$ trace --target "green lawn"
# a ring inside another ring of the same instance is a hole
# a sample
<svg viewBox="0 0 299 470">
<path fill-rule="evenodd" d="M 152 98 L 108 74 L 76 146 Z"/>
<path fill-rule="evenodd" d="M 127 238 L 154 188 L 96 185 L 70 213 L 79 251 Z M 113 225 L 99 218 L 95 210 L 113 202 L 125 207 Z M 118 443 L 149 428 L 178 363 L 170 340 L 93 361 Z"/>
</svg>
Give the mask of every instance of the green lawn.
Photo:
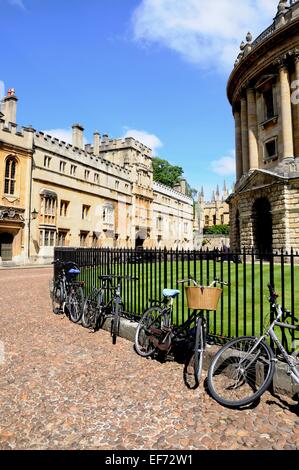
<svg viewBox="0 0 299 470">
<path fill-rule="evenodd" d="M 245 334 L 250 335 L 260 334 L 265 324 L 269 325 L 269 308 L 267 284 L 270 280 L 269 262 L 236 264 L 220 263 L 205 260 L 201 262 L 186 261 L 158 263 L 130 264 L 122 264 L 82 269 L 82 279 L 86 281 L 86 294 L 93 285 L 97 285 L 97 275 L 106 273 L 127 275 L 139 277 L 139 281 L 124 281 L 123 290 L 126 311 L 140 316 L 148 304 L 147 299 L 161 299 L 163 287 L 176 288 L 176 280 L 188 277 L 188 272 L 204 285 L 211 283 L 215 276 L 230 282 L 230 288 L 224 286 L 222 298 L 217 311 L 209 313 L 209 332 L 218 336 L 233 337 Z M 293 311 L 295 315 L 299 316 L 299 266 L 286 264 L 282 265 L 276 264 L 274 270 L 275 288 L 280 295 L 279 299 L 288 309 Z M 180 289 L 182 293 L 174 305 L 174 323 L 179 324 L 187 318 L 188 312 L 185 294 L 181 285 Z M 292 300 L 291 291 L 292 284 L 294 288 L 294 296 Z M 282 279 L 284 279 L 284 292 L 282 292 Z"/>
</svg>

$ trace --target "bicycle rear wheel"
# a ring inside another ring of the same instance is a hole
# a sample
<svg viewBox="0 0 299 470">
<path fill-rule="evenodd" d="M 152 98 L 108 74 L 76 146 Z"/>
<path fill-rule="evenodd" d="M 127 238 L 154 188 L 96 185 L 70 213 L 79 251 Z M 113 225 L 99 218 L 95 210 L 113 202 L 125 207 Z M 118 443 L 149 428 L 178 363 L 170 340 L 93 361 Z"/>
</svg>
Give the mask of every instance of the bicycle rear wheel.
<svg viewBox="0 0 299 470">
<path fill-rule="evenodd" d="M 193 348 L 188 356 L 185 364 L 184 373 L 184 379 L 186 384 L 189 388 L 193 389 L 197 388 L 199 384 L 202 371 L 203 363 L 203 359 L 205 347 L 205 337 L 203 321 L 200 317 L 198 320 L 195 334 L 194 349 Z"/>
<path fill-rule="evenodd" d="M 145 311 L 139 322 L 136 332 L 135 337 L 135 349 L 138 354 L 143 357 L 148 357 L 154 354 L 156 347 L 154 343 L 155 338 L 158 341 L 157 335 L 159 334 L 159 330 L 162 334 L 162 327 L 164 323 L 164 319 L 163 310 L 159 307 L 152 307 Z"/>
<path fill-rule="evenodd" d="M 81 320 L 84 302 L 84 295 L 82 287 L 76 287 L 72 286 L 69 294 L 67 300 L 67 307 L 69 314 L 69 316 L 72 322 L 77 323 Z"/>
<path fill-rule="evenodd" d="M 98 328 L 101 323 L 101 318 L 103 314 L 104 308 L 103 295 L 102 291 L 97 289 L 93 289 L 93 290 L 90 294 L 86 299 L 84 303 L 82 316 L 81 320 L 83 327 L 88 328 Z"/>
<path fill-rule="evenodd" d="M 271 349 L 264 340 L 258 343 L 259 340 L 254 337 L 241 337 L 233 340 L 220 349 L 214 358 L 209 369 L 208 376 L 208 387 L 211 394 L 216 401 L 225 406 L 233 408 L 239 408 L 254 403 L 269 387 L 273 377 L 274 372 L 273 353 Z"/>
<path fill-rule="evenodd" d="M 55 282 L 54 285 L 53 290 L 51 294 L 52 300 L 52 309 L 54 314 L 58 315 L 62 313 L 63 313 L 63 304 L 65 300 L 65 295 L 63 286 L 61 282 Z"/>
</svg>

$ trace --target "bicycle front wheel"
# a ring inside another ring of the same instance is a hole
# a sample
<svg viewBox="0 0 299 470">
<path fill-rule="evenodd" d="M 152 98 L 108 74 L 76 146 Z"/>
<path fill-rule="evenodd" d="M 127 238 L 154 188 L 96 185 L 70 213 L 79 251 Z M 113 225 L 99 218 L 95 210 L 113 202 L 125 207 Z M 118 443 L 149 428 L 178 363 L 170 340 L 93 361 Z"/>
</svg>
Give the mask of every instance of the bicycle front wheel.
<svg viewBox="0 0 299 470">
<path fill-rule="evenodd" d="M 187 357 L 184 370 L 184 379 L 186 384 L 189 388 L 193 389 L 197 388 L 199 384 L 202 371 L 203 363 L 203 359 L 205 347 L 205 341 L 204 326 L 203 322 L 201 318 L 198 319 L 195 335 L 194 348 L 192 348 L 189 355 Z"/>
<path fill-rule="evenodd" d="M 136 351 L 140 356 L 144 357 L 148 357 L 154 354 L 156 347 L 154 343 L 155 340 L 160 333 L 161 336 L 163 323 L 164 318 L 162 309 L 158 307 L 151 307 L 144 313 L 138 325 L 135 336 L 135 347 Z"/>
<path fill-rule="evenodd" d="M 120 323 L 121 310 L 121 305 L 117 304 L 114 304 L 112 308 L 112 316 L 113 314 L 111 328 L 112 340 L 113 344 L 116 344 L 116 339 L 119 333 Z"/>
<path fill-rule="evenodd" d="M 274 371 L 273 353 L 271 349 L 265 341 L 261 341 L 254 337 L 241 337 L 231 341 L 221 348 L 215 356 L 209 369 L 208 376 L 208 387 L 211 394 L 216 401 L 225 406 L 232 408 L 239 408 L 254 403 L 269 387 L 273 377 Z"/>
<path fill-rule="evenodd" d="M 81 320 L 83 308 L 84 300 L 84 295 L 82 287 L 72 287 L 71 290 L 70 294 L 68 296 L 67 302 L 67 306 L 69 314 L 69 316 L 72 322 L 77 323 Z"/>
</svg>

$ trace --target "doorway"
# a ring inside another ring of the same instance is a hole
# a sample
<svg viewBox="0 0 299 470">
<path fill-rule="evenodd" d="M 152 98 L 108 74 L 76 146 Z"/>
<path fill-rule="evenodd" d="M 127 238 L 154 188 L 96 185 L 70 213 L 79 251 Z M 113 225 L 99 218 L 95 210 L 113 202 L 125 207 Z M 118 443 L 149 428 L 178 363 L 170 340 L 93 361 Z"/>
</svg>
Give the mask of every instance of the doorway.
<svg viewBox="0 0 299 470">
<path fill-rule="evenodd" d="M 10 261 L 12 260 L 13 250 L 12 251 L 13 245 L 13 238 L 14 238 L 12 234 L 3 232 L 5 233 L 0 233 L 0 256 L 2 259 L 2 261 Z"/>
<path fill-rule="evenodd" d="M 268 199 L 264 197 L 260 197 L 262 198 L 257 199 L 253 205 L 253 224 L 254 246 L 258 252 L 263 258 L 267 258 L 267 254 L 271 254 L 272 252 L 273 229 L 272 224 L 272 220 L 271 205 Z"/>
</svg>

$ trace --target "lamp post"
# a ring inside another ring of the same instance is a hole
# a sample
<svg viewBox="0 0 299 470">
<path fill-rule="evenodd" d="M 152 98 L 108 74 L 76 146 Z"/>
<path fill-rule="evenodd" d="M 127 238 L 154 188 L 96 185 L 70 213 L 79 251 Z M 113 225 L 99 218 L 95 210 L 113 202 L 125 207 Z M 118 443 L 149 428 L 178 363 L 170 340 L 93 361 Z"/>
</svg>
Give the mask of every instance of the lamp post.
<svg viewBox="0 0 299 470">
<path fill-rule="evenodd" d="M 30 260 L 30 247 L 31 229 L 31 222 L 32 220 L 36 220 L 38 216 L 38 211 L 34 208 L 29 217 L 28 222 L 28 263 Z"/>
</svg>

